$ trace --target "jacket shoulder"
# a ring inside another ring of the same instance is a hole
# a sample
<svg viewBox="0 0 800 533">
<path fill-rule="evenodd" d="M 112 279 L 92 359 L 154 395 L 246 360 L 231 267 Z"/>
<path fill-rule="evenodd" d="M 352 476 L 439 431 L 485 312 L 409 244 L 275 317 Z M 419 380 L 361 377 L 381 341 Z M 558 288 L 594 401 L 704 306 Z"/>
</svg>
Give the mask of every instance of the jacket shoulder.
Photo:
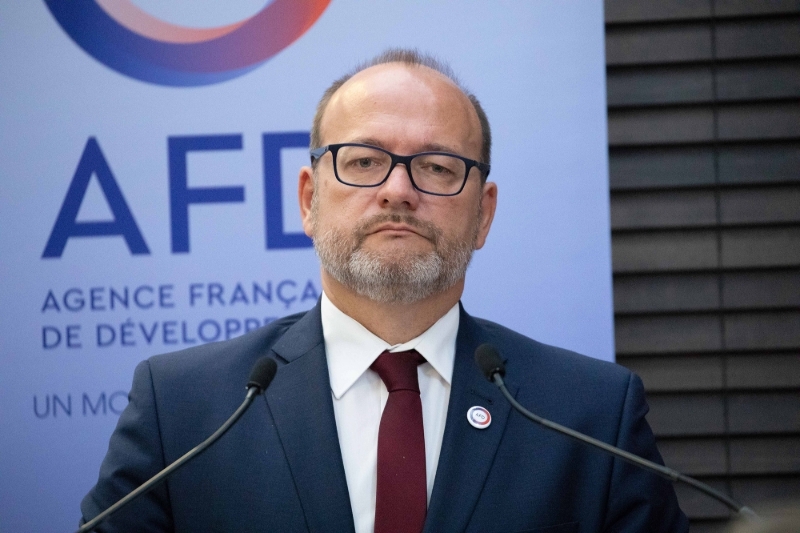
<svg viewBox="0 0 800 533">
<path fill-rule="evenodd" d="M 306 315 L 309 311 L 286 316 L 240 336 L 227 340 L 187 348 L 179 351 L 152 356 L 141 364 L 148 365 L 154 382 L 168 383 L 174 385 L 193 382 L 195 386 L 209 385 L 221 379 L 241 377 L 245 381 L 255 361 L 265 355 L 272 355 L 271 350 L 290 328 Z"/>
<path fill-rule="evenodd" d="M 481 329 L 486 337 L 492 339 L 501 344 L 525 353 L 549 357 L 559 357 L 572 362 L 595 362 L 602 365 L 619 366 L 612 363 L 606 362 L 566 349 L 540 342 L 492 321 L 475 317 L 470 317 Z"/>
<path fill-rule="evenodd" d="M 564 379 L 572 381 L 583 378 L 590 381 L 609 380 L 627 384 L 632 374 L 630 370 L 615 363 L 597 359 L 566 349 L 542 343 L 494 322 L 479 318 L 470 317 L 482 331 L 482 337 L 497 348 L 506 363 L 509 373 L 518 372 L 528 376 L 535 373 L 546 374 L 549 379 Z"/>
</svg>

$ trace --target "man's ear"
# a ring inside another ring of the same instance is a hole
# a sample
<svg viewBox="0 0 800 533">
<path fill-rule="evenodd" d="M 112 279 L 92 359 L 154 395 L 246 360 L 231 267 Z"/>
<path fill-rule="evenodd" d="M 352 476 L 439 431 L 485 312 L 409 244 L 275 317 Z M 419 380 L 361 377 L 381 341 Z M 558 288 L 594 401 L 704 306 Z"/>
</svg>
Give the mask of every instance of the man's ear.
<svg viewBox="0 0 800 533">
<path fill-rule="evenodd" d="M 304 231 L 306 235 L 313 238 L 313 232 L 311 220 L 311 207 L 313 196 L 315 192 L 313 173 L 313 169 L 309 166 L 305 166 L 300 169 L 298 187 L 298 195 L 301 218 Z"/>
<path fill-rule="evenodd" d="M 496 209 L 498 191 L 496 183 L 492 182 L 486 182 L 483 186 L 482 195 L 480 200 L 481 204 L 481 219 L 479 223 L 478 235 L 476 241 L 476 250 L 483 247 L 490 230 Z"/>
</svg>

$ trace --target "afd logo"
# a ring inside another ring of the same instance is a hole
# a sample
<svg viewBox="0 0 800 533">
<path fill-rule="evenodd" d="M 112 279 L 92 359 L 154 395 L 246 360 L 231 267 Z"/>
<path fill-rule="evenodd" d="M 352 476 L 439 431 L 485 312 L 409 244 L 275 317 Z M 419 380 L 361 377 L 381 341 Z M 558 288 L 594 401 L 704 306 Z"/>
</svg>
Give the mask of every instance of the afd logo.
<svg viewBox="0 0 800 533">
<path fill-rule="evenodd" d="M 69 240 L 75 238 L 120 236 L 124 239 L 132 255 L 150 255 L 150 250 L 128 205 L 96 138 L 90 137 L 87 141 L 41 258 L 60 258 Z M 174 136 L 168 138 L 170 224 L 172 253 L 190 253 L 189 226 L 189 207 L 194 204 L 240 203 L 245 201 L 245 190 L 243 186 L 214 187 L 188 187 L 187 159 L 188 153 L 226 150 L 243 150 L 243 139 L 241 134 L 228 135 Z M 312 240 L 303 233 L 285 232 L 283 221 L 281 151 L 285 149 L 308 148 L 310 140 L 309 132 L 263 133 L 262 142 L 266 250 L 308 248 L 313 246 Z M 78 221 L 79 211 L 87 192 L 92 176 L 95 176 L 113 217 L 110 221 Z"/>
<path fill-rule="evenodd" d="M 49 10 L 68 35 L 82 48 L 100 62 L 125 75 L 147 82 L 170 86 L 195 86 L 213 84 L 240 76 L 256 68 L 300 37 L 314 24 L 328 6 L 331 0 L 274 0 L 250 18 L 229 25 L 213 28 L 190 28 L 169 23 L 152 16 L 135 5 L 129 0 L 45 0 Z"/>
</svg>

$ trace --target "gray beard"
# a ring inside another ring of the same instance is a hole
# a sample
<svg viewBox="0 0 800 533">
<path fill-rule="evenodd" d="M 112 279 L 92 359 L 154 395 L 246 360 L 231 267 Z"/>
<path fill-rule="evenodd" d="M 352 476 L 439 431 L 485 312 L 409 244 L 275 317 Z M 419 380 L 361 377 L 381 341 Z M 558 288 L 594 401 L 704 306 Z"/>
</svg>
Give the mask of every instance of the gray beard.
<svg viewBox="0 0 800 533">
<path fill-rule="evenodd" d="M 477 241 L 479 213 L 469 241 L 459 242 L 446 240 L 440 230 L 431 224 L 422 222 L 410 215 L 388 214 L 375 216 L 361 224 L 349 235 L 330 229 L 320 233 L 316 224 L 318 207 L 312 203 L 312 216 L 314 231 L 314 246 L 323 268 L 336 280 L 360 295 L 380 303 L 414 303 L 449 289 L 464 277 Z M 403 223 L 421 230 L 433 242 L 434 248 L 431 252 L 400 256 L 365 250 L 362 246 L 370 227 L 386 222 Z"/>
</svg>

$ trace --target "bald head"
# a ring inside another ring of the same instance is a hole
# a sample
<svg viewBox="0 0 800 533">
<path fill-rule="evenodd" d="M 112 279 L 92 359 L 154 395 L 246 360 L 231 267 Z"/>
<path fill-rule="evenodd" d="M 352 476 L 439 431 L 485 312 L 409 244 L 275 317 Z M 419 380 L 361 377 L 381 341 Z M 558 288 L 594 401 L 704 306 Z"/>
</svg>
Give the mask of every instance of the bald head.
<svg viewBox="0 0 800 533">
<path fill-rule="evenodd" d="M 448 65 L 430 56 L 421 54 L 415 50 L 391 49 L 361 65 L 336 81 L 325 91 L 317 107 L 311 131 L 311 150 L 333 141 L 323 139 L 327 113 L 331 101 L 344 89 L 362 91 L 366 80 L 376 81 L 375 73 L 387 76 L 382 88 L 391 91 L 391 85 L 403 78 L 396 75 L 400 69 L 408 74 L 402 81 L 414 83 L 413 77 L 424 85 L 431 86 L 438 83 L 442 86 L 447 85 L 454 91 L 450 96 L 466 104 L 459 109 L 477 128 L 480 144 L 478 153 L 472 155 L 483 162 L 489 164 L 491 159 L 491 133 L 487 117 L 477 98 L 464 88 Z M 392 65 L 403 69 L 385 68 Z"/>
</svg>

